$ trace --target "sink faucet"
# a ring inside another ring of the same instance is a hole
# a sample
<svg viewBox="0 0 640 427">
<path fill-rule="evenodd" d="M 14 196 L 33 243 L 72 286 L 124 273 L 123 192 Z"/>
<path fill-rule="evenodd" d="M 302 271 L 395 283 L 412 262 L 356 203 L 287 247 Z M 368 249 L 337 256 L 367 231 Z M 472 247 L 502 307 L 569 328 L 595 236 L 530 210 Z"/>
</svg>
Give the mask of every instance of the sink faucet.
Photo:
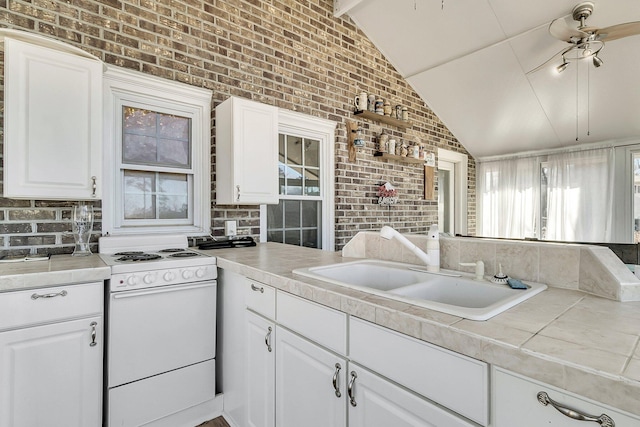
<svg viewBox="0 0 640 427">
<path fill-rule="evenodd" d="M 387 240 L 395 238 L 406 247 L 422 261 L 427 265 L 427 271 L 438 272 L 440 267 L 439 233 L 436 223 L 430 226 L 428 234 L 429 239 L 427 243 L 427 254 L 417 246 L 411 242 L 397 231 L 389 226 L 383 226 L 380 231 L 381 237 Z"/>
</svg>

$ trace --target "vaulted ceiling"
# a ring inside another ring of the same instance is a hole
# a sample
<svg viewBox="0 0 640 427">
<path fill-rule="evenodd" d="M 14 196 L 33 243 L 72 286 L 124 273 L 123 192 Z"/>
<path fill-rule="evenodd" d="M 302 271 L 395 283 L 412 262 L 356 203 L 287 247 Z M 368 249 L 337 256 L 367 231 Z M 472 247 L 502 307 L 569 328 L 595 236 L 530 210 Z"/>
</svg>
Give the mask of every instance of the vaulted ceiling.
<svg viewBox="0 0 640 427">
<path fill-rule="evenodd" d="M 472 155 L 476 158 L 556 148 L 603 141 L 640 138 L 640 34 L 607 42 L 599 55 L 605 63 L 597 69 L 586 59 L 572 64 L 561 74 L 554 71 L 562 61 L 559 55 L 538 71 L 530 72 L 569 45 L 552 37 L 547 30 L 551 21 L 562 16 L 577 28 L 570 14 L 578 0 L 335 0 L 335 15 L 347 14 L 388 59 Z M 600 28 L 631 21 L 640 21 L 640 0 L 594 0 L 594 11 L 587 21 L 588 26 Z"/>
</svg>

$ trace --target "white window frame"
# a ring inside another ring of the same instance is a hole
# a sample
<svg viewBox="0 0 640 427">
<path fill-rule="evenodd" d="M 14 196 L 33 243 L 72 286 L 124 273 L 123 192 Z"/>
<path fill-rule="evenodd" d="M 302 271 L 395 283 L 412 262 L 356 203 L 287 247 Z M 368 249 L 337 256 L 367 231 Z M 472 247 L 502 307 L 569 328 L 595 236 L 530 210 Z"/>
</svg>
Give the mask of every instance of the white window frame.
<svg viewBox="0 0 640 427">
<path fill-rule="evenodd" d="M 104 181 L 109 184 L 103 193 L 102 224 L 103 232 L 116 235 L 127 234 L 144 234 L 178 233 L 193 236 L 210 234 L 211 220 L 210 202 L 211 194 L 211 151 L 210 147 L 211 135 L 211 91 L 108 65 L 104 74 L 104 154 L 103 159 Z M 163 220 L 137 221 L 134 226 L 124 220 L 122 144 L 122 109 L 123 105 L 191 118 L 191 168 L 140 167 L 140 170 L 151 170 L 159 172 L 178 172 L 193 176 L 189 183 L 189 191 L 191 195 L 188 220 Z"/>
<path fill-rule="evenodd" d="M 335 192 L 334 185 L 335 179 L 334 160 L 335 122 L 325 119 L 315 117 L 304 114 L 283 109 L 279 109 L 278 116 L 278 133 L 304 138 L 319 140 L 320 172 L 320 196 L 305 196 L 305 200 L 318 200 L 322 202 L 321 223 L 321 233 L 320 237 L 323 250 L 335 251 Z M 260 205 L 260 241 L 267 242 L 267 210 L 266 205 Z M 299 199 L 299 196 L 289 196 L 279 195 L 279 199 Z"/>
</svg>

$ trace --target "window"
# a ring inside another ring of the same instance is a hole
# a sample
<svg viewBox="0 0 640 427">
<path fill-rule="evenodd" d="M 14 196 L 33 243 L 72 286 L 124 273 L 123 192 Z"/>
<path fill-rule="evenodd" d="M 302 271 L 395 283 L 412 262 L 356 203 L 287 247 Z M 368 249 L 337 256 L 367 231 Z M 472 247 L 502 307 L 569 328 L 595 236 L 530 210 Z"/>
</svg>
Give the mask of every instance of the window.
<svg viewBox="0 0 640 427">
<path fill-rule="evenodd" d="M 103 206 L 103 231 L 115 234 L 176 232 L 191 235 L 210 234 L 210 91 L 127 71 L 110 68 L 105 75 L 105 171 L 105 181 L 113 183 L 112 188 L 105 194 Z"/>
<path fill-rule="evenodd" d="M 464 154 L 450 151 L 438 148 L 438 216 L 439 220 L 438 224 L 440 232 L 467 235 L 467 177 L 468 157 Z"/>
<path fill-rule="evenodd" d="M 270 241 L 329 250 L 334 250 L 334 196 L 333 147 L 335 123 L 325 120 L 287 111 L 281 110 L 279 114 L 279 203 L 275 205 L 262 205 L 261 210 L 261 241 Z"/>
</svg>

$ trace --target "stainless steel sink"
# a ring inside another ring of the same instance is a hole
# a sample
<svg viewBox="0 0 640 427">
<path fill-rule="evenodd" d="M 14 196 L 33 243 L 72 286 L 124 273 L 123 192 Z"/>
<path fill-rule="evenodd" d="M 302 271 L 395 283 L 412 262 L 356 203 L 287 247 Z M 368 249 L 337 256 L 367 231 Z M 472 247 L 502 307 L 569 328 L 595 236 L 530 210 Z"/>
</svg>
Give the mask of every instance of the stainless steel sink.
<svg viewBox="0 0 640 427">
<path fill-rule="evenodd" d="M 543 291 L 548 287 L 544 284 L 528 283 L 528 289 L 512 289 L 506 285 L 495 284 L 488 281 L 477 281 L 453 271 L 437 273 L 422 271 L 420 266 L 377 260 L 361 260 L 324 266 L 292 270 L 292 273 L 357 289 L 442 312 L 472 320 L 486 320 Z"/>
</svg>

